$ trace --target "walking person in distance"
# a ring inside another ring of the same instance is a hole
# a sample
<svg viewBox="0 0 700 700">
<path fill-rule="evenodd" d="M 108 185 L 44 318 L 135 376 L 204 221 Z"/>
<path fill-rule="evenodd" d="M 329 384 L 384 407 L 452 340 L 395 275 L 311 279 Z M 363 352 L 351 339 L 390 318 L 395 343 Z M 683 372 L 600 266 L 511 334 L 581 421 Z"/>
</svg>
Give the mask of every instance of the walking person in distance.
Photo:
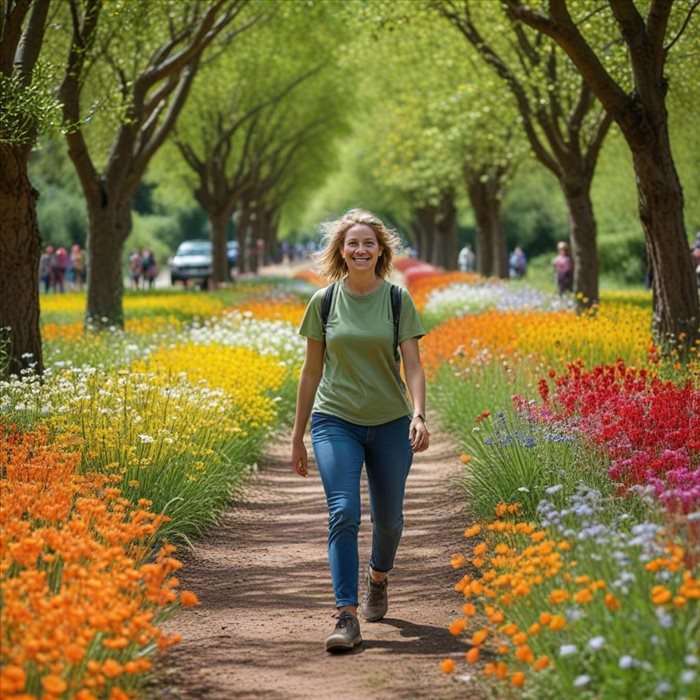
<svg viewBox="0 0 700 700">
<path fill-rule="evenodd" d="M 319 272 L 333 283 L 327 288 L 318 290 L 308 304 L 299 332 L 307 338 L 306 354 L 300 378 L 292 440 L 292 469 L 304 477 L 309 471 L 303 433 L 311 415 L 311 442 L 326 496 L 328 511 L 328 554 L 337 610 L 336 625 L 325 644 L 327 651 L 349 650 L 361 643 L 358 609 L 360 498 L 360 481 L 363 463 L 367 471 L 372 529 L 372 546 L 361 613 L 366 621 L 379 621 L 388 610 L 388 573 L 392 568 L 403 529 L 403 505 L 405 486 L 414 453 L 428 449 L 429 437 L 425 417 L 425 377 L 419 354 L 418 341 L 425 333 L 409 292 L 388 282 L 393 257 L 400 245 L 399 237 L 371 213 L 357 208 L 325 226 L 324 246 L 317 256 Z M 399 351 L 403 363 L 408 395 L 399 371 Z"/>
</svg>

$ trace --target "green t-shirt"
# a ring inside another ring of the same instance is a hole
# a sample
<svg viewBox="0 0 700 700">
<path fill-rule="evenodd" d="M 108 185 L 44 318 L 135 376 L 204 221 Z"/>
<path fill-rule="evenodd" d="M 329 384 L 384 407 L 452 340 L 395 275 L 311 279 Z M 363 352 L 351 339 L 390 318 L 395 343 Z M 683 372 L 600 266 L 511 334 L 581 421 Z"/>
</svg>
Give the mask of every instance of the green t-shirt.
<svg viewBox="0 0 700 700">
<path fill-rule="evenodd" d="M 397 370 L 393 355 L 393 319 L 390 296 L 390 283 L 385 281 L 369 295 L 361 296 L 353 294 L 346 289 L 343 282 L 336 284 L 333 301 L 326 328 L 326 351 L 323 374 L 316 394 L 313 411 L 335 416 L 358 425 L 373 426 L 392 421 L 412 413 L 404 385 Z M 401 308 L 399 328 L 399 344 L 408 338 L 421 338 L 425 333 L 413 301 L 407 290 L 401 287 Z M 323 343 L 321 310 L 325 287 L 314 294 L 308 305 L 299 330 L 301 335 Z"/>
</svg>

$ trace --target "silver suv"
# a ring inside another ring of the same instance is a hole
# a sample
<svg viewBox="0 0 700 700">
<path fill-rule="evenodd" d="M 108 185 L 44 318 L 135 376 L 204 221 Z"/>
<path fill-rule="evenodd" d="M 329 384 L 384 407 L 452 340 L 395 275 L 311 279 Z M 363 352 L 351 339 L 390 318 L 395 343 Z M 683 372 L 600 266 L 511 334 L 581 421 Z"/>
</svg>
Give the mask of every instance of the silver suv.
<svg viewBox="0 0 700 700">
<path fill-rule="evenodd" d="M 179 246 L 175 254 L 169 261 L 171 280 L 171 284 L 175 285 L 179 280 L 186 284 L 190 280 L 200 283 L 203 289 L 208 288 L 212 272 L 212 242 L 204 240 L 191 240 L 182 242 Z"/>
</svg>

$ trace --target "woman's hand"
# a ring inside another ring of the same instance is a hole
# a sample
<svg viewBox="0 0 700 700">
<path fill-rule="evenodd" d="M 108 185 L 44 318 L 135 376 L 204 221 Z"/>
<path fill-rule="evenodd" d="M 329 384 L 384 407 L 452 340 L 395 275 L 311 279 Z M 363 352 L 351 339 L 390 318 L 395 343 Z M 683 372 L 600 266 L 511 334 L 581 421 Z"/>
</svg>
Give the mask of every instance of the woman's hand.
<svg viewBox="0 0 700 700">
<path fill-rule="evenodd" d="M 306 477 L 308 472 L 308 457 L 306 448 L 303 441 L 292 441 L 292 455 L 291 462 L 292 470 L 301 476 Z"/>
<path fill-rule="evenodd" d="M 409 431 L 409 438 L 412 450 L 415 453 L 425 451 L 429 446 L 429 439 L 430 435 L 424 421 L 421 417 L 417 416 L 411 420 Z"/>
</svg>

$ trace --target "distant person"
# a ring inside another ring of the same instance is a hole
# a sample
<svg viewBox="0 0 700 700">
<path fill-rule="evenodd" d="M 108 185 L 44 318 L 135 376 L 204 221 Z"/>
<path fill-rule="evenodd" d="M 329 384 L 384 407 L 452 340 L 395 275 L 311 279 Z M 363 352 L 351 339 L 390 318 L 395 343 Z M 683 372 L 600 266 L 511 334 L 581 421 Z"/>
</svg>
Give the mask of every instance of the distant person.
<svg viewBox="0 0 700 700">
<path fill-rule="evenodd" d="M 145 248 L 143 252 L 141 264 L 142 268 L 143 287 L 145 288 L 153 289 L 158 272 L 157 263 L 153 251 L 149 248 Z"/>
<path fill-rule="evenodd" d="M 85 279 L 85 256 L 79 244 L 74 244 L 71 248 L 70 258 L 73 277 L 72 281 L 75 289 L 81 292 Z"/>
<path fill-rule="evenodd" d="M 558 292 L 561 296 L 566 292 L 573 292 L 573 261 L 570 255 L 568 245 L 564 242 L 559 242 L 557 246 L 557 256 L 552 260 Z"/>
<path fill-rule="evenodd" d="M 511 279 L 521 279 L 525 276 L 527 268 L 527 259 L 524 252 L 520 246 L 516 246 L 511 254 L 509 258 L 509 275 Z"/>
<path fill-rule="evenodd" d="M 65 290 L 65 276 L 70 264 L 70 258 L 67 251 L 64 247 L 59 247 L 56 252 L 53 258 L 52 273 L 54 291 L 63 293 Z"/>
<path fill-rule="evenodd" d="M 696 241 L 694 246 L 691 250 L 691 255 L 694 267 L 696 274 L 698 286 L 700 287 L 700 230 L 696 234 Z"/>
<path fill-rule="evenodd" d="M 131 283 L 131 287 L 134 291 L 138 290 L 141 277 L 143 270 L 142 257 L 140 251 L 134 250 L 129 257 L 129 275 Z"/>
<path fill-rule="evenodd" d="M 53 273 L 54 247 L 50 245 L 47 245 L 40 258 L 39 265 L 39 275 L 40 281 L 44 288 L 44 292 L 48 293 L 53 287 L 52 281 Z"/>
<path fill-rule="evenodd" d="M 475 255 L 470 244 L 466 243 L 459 252 L 458 257 L 458 267 L 461 272 L 469 272 L 474 270 L 475 264 Z"/>
</svg>

